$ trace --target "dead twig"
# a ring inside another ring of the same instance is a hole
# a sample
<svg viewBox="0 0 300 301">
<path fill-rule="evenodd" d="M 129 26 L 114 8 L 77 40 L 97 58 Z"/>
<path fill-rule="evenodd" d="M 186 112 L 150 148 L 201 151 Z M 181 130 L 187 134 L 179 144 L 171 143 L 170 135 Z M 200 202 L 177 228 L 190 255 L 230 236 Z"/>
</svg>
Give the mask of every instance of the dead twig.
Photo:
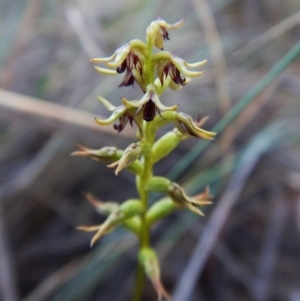
<svg viewBox="0 0 300 301">
<path fill-rule="evenodd" d="M 102 132 L 108 134 L 114 134 L 117 132 L 111 127 L 101 127 L 94 122 L 95 115 L 76 109 L 57 104 L 27 96 L 22 95 L 12 92 L 0 89 L 0 118 L 15 123 L 21 117 L 30 117 L 36 124 L 36 128 L 43 129 L 43 125 L 47 129 L 51 128 L 54 130 L 58 129 L 59 124 L 60 128 L 64 125 L 78 126 L 85 129 Z M 134 137 L 133 133 L 126 127 L 122 132 L 122 137 Z M 45 125 L 45 119 L 47 122 Z"/>
<path fill-rule="evenodd" d="M 278 252 L 279 244 L 288 216 L 288 207 L 281 193 L 276 191 L 273 198 L 277 201 L 274 205 L 270 215 L 269 224 L 266 230 L 265 236 L 265 240 L 262 249 L 260 259 L 258 263 L 258 275 L 255 280 L 253 288 L 253 292 L 257 300 L 262 301 L 269 300 L 271 275 L 272 275 L 278 256 Z"/>
<path fill-rule="evenodd" d="M 254 39 L 246 45 L 234 53 L 233 55 L 239 59 L 243 59 L 264 46 L 265 45 L 271 41 L 277 38 L 286 32 L 299 24 L 300 24 L 300 11 L 295 14 L 284 20 L 267 31 Z"/>
</svg>

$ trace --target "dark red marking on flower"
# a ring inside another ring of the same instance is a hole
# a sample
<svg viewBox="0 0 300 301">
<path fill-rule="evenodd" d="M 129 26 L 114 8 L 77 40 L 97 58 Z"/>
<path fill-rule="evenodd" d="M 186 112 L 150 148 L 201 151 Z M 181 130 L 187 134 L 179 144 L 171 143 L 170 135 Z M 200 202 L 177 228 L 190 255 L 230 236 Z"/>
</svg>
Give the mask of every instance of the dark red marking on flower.
<svg viewBox="0 0 300 301">
<path fill-rule="evenodd" d="M 182 76 L 181 77 L 180 71 L 175 67 L 176 66 L 172 64 L 171 70 L 169 72 L 172 79 L 178 86 L 180 85 L 184 85 L 185 81 L 186 83 L 186 78 Z"/>
<path fill-rule="evenodd" d="M 128 121 L 128 117 L 127 115 L 123 115 L 119 118 L 119 122 L 118 123 L 114 123 L 113 128 L 114 126 L 114 129 L 118 131 L 119 134 L 125 127 Z"/>
<path fill-rule="evenodd" d="M 121 83 L 118 87 L 134 85 L 135 78 L 134 77 L 131 70 L 127 69 L 127 70 L 122 82 Z"/>
<path fill-rule="evenodd" d="M 124 72 L 127 68 L 127 59 L 125 59 L 119 67 L 118 66 L 116 70 L 119 74 Z"/>
<path fill-rule="evenodd" d="M 174 64 L 170 61 L 168 61 L 164 66 L 161 74 L 160 78 L 159 78 L 162 85 L 163 85 L 165 77 L 166 78 L 169 74 L 174 84 L 175 82 L 178 86 L 180 85 L 184 85 L 186 81 L 186 77 L 182 76 L 180 72 Z"/>
<path fill-rule="evenodd" d="M 166 42 L 166 40 L 170 40 L 169 35 L 169 34 L 165 28 L 165 27 L 160 26 L 161 31 L 163 36 L 163 38 Z"/>
<path fill-rule="evenodd" d="M 157 108 L 156 107 L 152 100 L 150 99 L 144 106 L 143 115 L 143 119 L 147 122 L 149 122 L 153 120 L 155 116 Z"/>
<path fill-rule="evenodd" d="M 190 136 L 199 137 L 191 131 L 183 122 L 179 121 L 178 123 L 183 132 L 184 132 L 190 135 Z"/>
<path fill-rule="evenodd" d="M 138 70 L 141 76 L 142 76 L 143 71 L 143 67 L 139 58 L 137 55 L 132 55 L 133 63 L 134 68 Z"/>
</svg>

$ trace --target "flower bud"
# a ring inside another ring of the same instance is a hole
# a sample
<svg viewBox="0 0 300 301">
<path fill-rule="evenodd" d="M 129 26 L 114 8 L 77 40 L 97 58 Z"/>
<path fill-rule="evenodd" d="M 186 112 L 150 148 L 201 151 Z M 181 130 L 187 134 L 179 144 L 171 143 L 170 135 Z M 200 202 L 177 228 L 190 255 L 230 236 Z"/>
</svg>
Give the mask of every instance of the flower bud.
<svg viewBox="0 0 300 301">
<path fill-rule="evenodd" d="M 87 148 L 79 144 L 77 145 L 80 150 L 72 152 L 71 155 L 73 156 L 77 156 L 88 157 L 96 161 L 101 162 L 109 162 L 118 159 L 118 153 L 119 155 L 117 148 L 113 147 L 104 147 L 98 150 L 95 150 Z"/>
<path fill-rule="evenodd" d="M 111 232 L 118 226 L 121 224 L 124 218 L 124 214 L 120 211 L 119 210 L 111 213 L 108 217 L 103 224 L 94 226 L 80 226 L 76 229 L 88 232 L 92 232 L 96 231 L 96 233 L 92 238 L 90 246 L 92 247 L 95 243 L 98 240 L 104 235 L 105 235 Z"/>
<path fill-rule="evenodd" d="M 120 225 L 122 225 L 133 232 L 138 235 L 140 230 L 140 220 L 135 218 L 144 211 L 142 203 L 137 199 L 130 199 L 126 201 L 120 205 L 117 203 L 112 202 L 108 202 L 104 203 L 97 200 L 90 194 L 86 194 L 86 196 L 89 201 L 99 212 L 104 214 L 108 216 L 104 223 L 100 225 L 90 226 L 83 226 L 77 227 L 77 229 L 89 232 L 93 232 L 96 231 L 96 233 L 93 237 L 91 243 L 91 247 L 104 235 L 109 233 L 113 230 Z"/>
<path fill-rule="evenodd" d="M 208 188 L 203 192 L 195 196 L 191 197 L 187 196 L 183 188 L 176 183 L 172 182 L 169 186 L 167 190 L 167 193 L 170 198 L 180 207 L 185 207 L 192 211 L 193 212 L 199 215 L 204 216 L 204 213 L 199 209 L 195 206 L 207 205 L 212 204 L 211 199 Z"/>
<path fill-rule="evenodd" d="M 85 193 L 84 195 L 88 201 L 92 204 L 97 211 L 102 214 L 107 216 L 113 212 L 116 212 L 118 209 L 119 211 L 119 204 L 116 202 L 103 202 L 97 199 L 90 193 Z"/>
<path fill-rule="evenodd" d="M 160 278 L 160 268 L 157 256 L 155 251 L 151 248 L 142 248 L 139 253 L 139 261 L 144 268 L 145 274 L 148 276 L 152 283 L 158 295 L 158 301 L 160 301 L 163 296 L 169 300 L 171 300 L 171 297 L 162 284 Z"/>
<path fill-rule="evenodd" d="M 197 137 L 202 138 L 208 140 L 213 140 L 213 139 L 216 134 L 217 133 L 206 131 L 198 127 L 197 126 L 192 119 L 192 117 L 184 113 L 177 113 L 176 119 L 175 120 L 175 124 L 178 130 L 184 135 Z"/>
<path fill-rule="evenodd" d="M 127 219 L 123 220 L 122 225 L 123 227 L 129 230 L 138 236 L 140 235 L 141 225 L 141 220 L 139 216 L 134 216 L 130 218 L 125 218 Z"/>
<path fill-rule="evenodd" d="M 136 215 L 141 214 L 144 210 L 144 208 L 140 200 L 136 199 L 129 199 L 121 204 L 120 207 L 120 211 L 123 213 L 125 218 L 130 218 Z"/>
<path fill-rule="evenodd" d="M 172 131 L 167 133 L 154 143 L 152 151 L 152 159 L 153 163 L 155 163 L 161 159 L 167 156 L 171 151 L 175 149 L 181 140 L 181 136 L 179 135 L 178 131 Z"/>
<path fill-rule="evenodd" d="M 146 190 L 158 192 L 164 192 L 167 190 L 171 183 L 169 179 L 162 177 L 153 177 L 147 182 L 146 186 Z"/>
<path fill-rule="evenodd" d="M 117 166 L 116 171 L 115 169 L 115 173 L 117 176 L 119 172 L 123 169 L 128 167 L 132 164 L 141 156 L 142 152 L 142 147 L 137 143 L 132 143 L 125 149 L 123 154 L 121 158 L 117 161 L 107 166 L 110 168 Z"/>
<path fill-rule="evenodd" d="M 167 29 L 177 29 L 181 27 L 183 23 L 183 19 L 178 22 L 174 24 L 169 24 L 163 20 L 159 19 L 158 20 L 151 22 L 146 31 L 147 35 L 147 39 L 151 41 L 156 47 L 162 50 L 163 50 L 163 46 L 164 40 L 169 40 L 169 35 L 167 31 Z"/>
<path fill-rule="evenodd" d="M 147 212 L 146 216 L 146 220 L 148 225 L 151 225 L 167 216 L 178 208 L 178 206 L 169 198 L 167 197 L 157 201 L 151 206 Z"/>
</svg>

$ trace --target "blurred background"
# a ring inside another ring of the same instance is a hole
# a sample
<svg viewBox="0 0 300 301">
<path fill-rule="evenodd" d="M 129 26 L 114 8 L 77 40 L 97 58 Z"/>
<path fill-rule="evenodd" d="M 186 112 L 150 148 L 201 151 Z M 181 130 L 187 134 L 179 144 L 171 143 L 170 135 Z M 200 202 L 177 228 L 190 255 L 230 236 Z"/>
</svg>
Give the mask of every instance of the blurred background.
<svg viewBox="0 0 300 301">
<path fill-rule="evenodd" d="M 93 249 L 88 248 L 92 234 L 76 231 L 76 226 L 98 224 L 104 220 L 83 197 L 82 192 L 90 192 L 100 199 L 120 201 L 136 195 L 133 176 L 125 171 L 117 177 L 103 165 L 88 159 L 69 156 L 79 143 L 90 148 L 109 146 L 125 147 L 135 140 L 135 132 L 128 127 L 119 135 L 110 127 L 99 127 L 92 118 L 109 115 L 94 95 L 99 94 L 118 106 L 121 97 L 141 99 L 139 86 L 117 88 L 123 76 L 109 77 L 96 73 L 88 58 L 109 56 L 124 43 L 136 38 L 145 40 L 145 31 L 150 22 L 160 17 L 173 24 L 182 18 L 186 21 L 180 30 L 169 32 L 171 38 L 163 48 L 190 62 L 208 59 L 204 77 L 195 79 L 181 91 L 168 90 L 160 100 L 167 105 L 180 104 L 180 110 L 196 118 L 199 113 L 211 116 L 203 128 L 219 132 L 215 141 L 208 143 L 194 139 L 187 140 L 156 168 L 156 175 L 166 175 L 179 182 L 191 196 L 209 186 L 214 196 L 214 204 L 205 210 L 206 218 L 200 218 L 184 210 L 176 213 L 154 226 L 152 240 L 162 264 L 162 281 L 177 301 L 260 300 L 300 300 L 300 123 L 299 119 L 300 107 L 300 0 L 176 0 L 156 1 L 126 0 L 100 1 L 1 0 L 0 5 L 0 301 L 58 301 L 131 300 L 136 262 L 137 240 L 121 228 L 100 240 Z M 143 300 L 157 300 L 151 284 L 147 283 Z"/>
</svg>

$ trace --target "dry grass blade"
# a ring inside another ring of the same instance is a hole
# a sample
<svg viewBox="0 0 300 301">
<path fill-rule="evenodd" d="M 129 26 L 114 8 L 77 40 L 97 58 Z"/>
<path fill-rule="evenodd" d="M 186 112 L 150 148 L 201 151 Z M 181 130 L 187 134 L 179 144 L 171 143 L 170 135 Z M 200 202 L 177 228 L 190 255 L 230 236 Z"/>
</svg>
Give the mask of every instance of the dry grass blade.
<svg viewBox="0 0 300 301">
<path fill-rule="evenodd" d="M 253 293 L 258 301 L 265 301 L 270 299 L 271 277 L 274 271 L 279 254 L 279 245 L 284 228 L 287 222 L 288 218 L 289 209 L 282 191 L 274 191 L 274 195 L 273 197 L 276 202 L 271 212 L 270 217 L 269 224 L 267 230 L 265 234 L 265 239 L 262 250 L 259 262 L 258 263 L 258 276 L 255 280 L 253 288 Z"/>
<path fill-rule="evenodd" d="M 0 118 L 11 122 L 15 122 L 23 116 L 33 118 L 37 128 L 42 129 L 43 125 L 49 132 L 49 126 L 53 130 L 57 129 L 59 123 L 61 126 L 65 125 L 78 126 L 85 129 L 102 132 L 115 135 L 116 131 L 111 127 L 99 127 L 94 121 L 95 115 L 72 108 L 27 96 L 22 95 L 12 92 L 0 89 Z M 125 128 L 121 135 L 125 137 L 134 137 L 133 133 L 127 128 Z M 47 120 L 47 125 L 44 124 L 43 120 Z"/>
<path fill-rule="evenodd" d="M 241 158 L 238 166 L 222 196 L 220 198 L 216 207 L 215 208 L 205 229 L 201 236 L 190 260 L 182 274 L 178 285 L 174 294 L 174 301 L 185 301 L 189 300 L 198 278 L 201 274 L 206 263 L 209 257 L 226 220 L 236 201 L 250 174 L 256 165 L 260 157 L 267 149 L 272 141 L 265 141 L 263 134 L 262 134 L 254 140 L 251 145 L 245 152 Z"/>
<path fill-rule="evenodd" d="M 73 261 L 66 265 L 61 269 L 57 271 L 54 273 L 35 288 L 36 289 L 29 294 L 26 298 L 22 299 L 22 301 L 38 301 L 47 300 L 51 294 L 52 293 L 67 282 L 68 282 L 71 277 L 78 272 L 78 271 L 82 266 L 78 264 L 79 263 Z"/>
<path fill-rule="evenodd" d="M 219 108 L 223 116 L 230 108 L 231 103 L 229 89 L 227 83 L 227 77 L 228 73 L 227 71 L 225 59 L 221 38 L 219 33 L 210 8 L 209 3 L 205 0 L 192 0 L 194 7 L 200 22 L 203 27 L 205 36 L 208 43 L 209 49 L 211 56 L 214 69 L 217 87 L 217 95 Z"/>
<path fill-rule="evenodd" d="M 218 109 L 223 117 L 230 109 L 231 105 L 231 101 L 230 96 L 229 87 L 227 82 L 228 74 L 225 57 L 223 49 L 222 42 L 215 20 L 207 0 L 191 0 L 194 6 L 199 19 L 203 27 L 206 38 L 208 45 L 214 69 L 214 75 L 216 83 L 217 96 L 218 104 Z M 230 125 L 224 132 L 218 142 L 220 146 L 220 152 L 222 155 L 223 160 L 231 154 L 230 144 L 231 146 L 235 135 L 233 125 Z M 226 169 L 225 160 L 220 168 Z M 230 162 L 226 164 L 232 164 Z"/>
<path fill-rule="evenodd" d="M 91 35 L 91 34 L 86 25 L 82 14 L 80 10 L 73 6 L 68 6 L 65 11 L 66 17 L 69 23 L 73 29 L 77 36 L 86 54 L 90 57 L 94 57 L 95 55 L 102 56 L 102 52 L 96 44 L 94 40 Z"/>
<path fill-rule="evenodd" d="M 284 20 L 267 31 L 254 39 L 249 43 L 234 53 L 234 57 L 235 56 L 239 59 L 244 59 L 252 53 L 256 51 L 262 47 L 266 44 L 282 35 L 289 30 L 296 26 L 300 24 L 300 11 L 295 14 Z"/>
</svg>

